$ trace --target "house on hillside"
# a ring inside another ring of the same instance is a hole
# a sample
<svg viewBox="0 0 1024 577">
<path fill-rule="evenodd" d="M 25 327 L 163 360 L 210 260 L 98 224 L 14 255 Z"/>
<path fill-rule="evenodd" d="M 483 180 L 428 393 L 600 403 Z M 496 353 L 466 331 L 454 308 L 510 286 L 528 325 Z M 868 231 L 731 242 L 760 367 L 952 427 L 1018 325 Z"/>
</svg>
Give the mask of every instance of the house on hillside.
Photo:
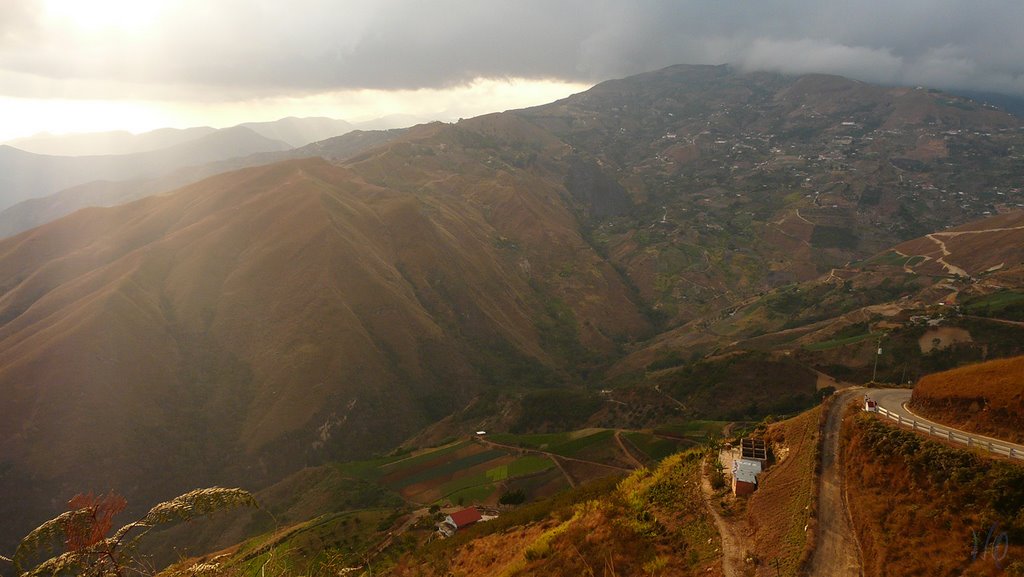
<svg viewBox="0 0 1024 577">
<path fill-rule="evenodd" d="M 757 475 L 761 473 L 765 466 L 767 459 L 767 447 L 764 439 L 742 438 L 740 442 L 740 457 L 734 459 L 732 465 L 732 490 L 734 495 L 747 495 L 754 492 L 757 488 Z"/>
<path fill-rule="evenodd" d="M 459 530 L 481 521 L 482 516 L 479 510 L 475 507 L 469 507 L 449 514 L 445 519 L 438 527 L 438 531 L 445 537 L 451 537 Z"/>
<path fill-rule="evenodd" d="M 740 440 L 741 455 L 741 459 L 756 461 L 763 465 L 767 458 L 767 446 L 764 439 L 748 438 L 744 438 Z"/>
<path fill-rule="evenodd" d="M 732 490 L 734 495 L 738 496 L 752 494 L 757 488 L 757 480 L 756 476 L 761 472 L 761 466 L 760 462 L 750 460 L 738 459 L 733 461 L 732 474 Z"/>
</svg>

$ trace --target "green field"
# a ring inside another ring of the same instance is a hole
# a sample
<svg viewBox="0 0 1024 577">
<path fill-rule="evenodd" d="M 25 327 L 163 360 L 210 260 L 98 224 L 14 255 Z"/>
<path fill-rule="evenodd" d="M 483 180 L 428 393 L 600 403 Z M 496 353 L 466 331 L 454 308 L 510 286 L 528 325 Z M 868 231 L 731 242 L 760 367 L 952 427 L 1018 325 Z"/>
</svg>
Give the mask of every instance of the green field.
<svg viewBox="0 0 1024 577">
<path fill-rule="evenodd" d="M 493 460 L 507 456 L 507 452 L 496 450 L 490 450 L 449 461 L 441 462 L 434 466 L 410 475 L 398 479 L 394 483 L 396 487 L 402 488 L 452 475 L 462 470 Z"/>
<path fill-rule="evenodd" d="M 522 435 L 501 434 L 491 436 L 491 440 L 499 443 L 527 448 L 531 448 L 545 451 L 568 457 L 575 457 L 583 450 L 594 445 L 610 440 L 614 435 L 614 430 L 594 430 L 588 434 L 581 435 L 580 431 L 575 432 L 546 434 Z"/>
<path fill-rule="evenodd" d="M 447 495 L 445 500 L 455 503 L 471 503 L 483 501 L 493 494 L 496 488 L 494 484 L 486 484 L 466 488 Z"/>
<path fill-rule="evenodd" d="M 548 458 L 543 456 L 525 456 L 514 461 L 508 465 L 508 477 L 516 477 L 523 476 L 546 470 L 554 467 L 554 463 Z"/>
<path fill-rule="evenodd" d="M 679 436 L 691 438 L 698 440 L 721 437 L 726 426 L 730 424 L 731 421 L 694 420 L 679 424 L 663 426 L 655 430 L 655 434 L 663 433 L 672 436 Z"/>
<path fill-rule="evenodd" d="M 364 479 L 375 480 L 386 474 L 403 469 L 409 469 L 451 453 L 470 445 L 469 439 L 426 451 L 416 456 L 401 455 L 395 456 L 388 456 L 370 460 L 346 462 L 337 464 L 337 469 L 347 475 Z"/>
<path fill-rule="evenodd" d="M 990 317 L 1005 318 L 1011 320 L 1024 320 L 1024 292 L 1012 291 L 1001 291 L 989 295 L 967 298 L 962 304 L 963 310 L 968 314 Z"/>
<path fill-rule="evenodd" d="M 646 455 L 651 461 L 658 461 L 683 449 L 681 445 L 685 443 L 677 440 L 660 438 L 650 434 L 639 432 L 631 432 L 624 435 L 627 440 Z"/>
<path fill-rule="evenodd" d="M 516 435 L 512 434 L 499 434 L 489 435 L 489 439 L 497 443 L 535 449 L 547 450 L 552 446 L 567 442 L 572 438 L 572 432 L 564 432 L 560 433 Z"/>
<path fill-rule="evenodd" d="M 552 468 L 554 464 L 549 458 L 541 456 L 524 456 L 510 463 L 504 464 L 474 475 L 457 478 L 442 485 L 439 492 L 449 500 L 454 500 L 461 494 L 467 501 L 484 499 L 494 491 L 496 483 L 512 478 L 520 477 Z M 483 493 L 483 496 L 475 497 L 477 493 Z M 471 489 L 477 489 L 474 493 Z"/>
<path fill-rule="evenodd" d="M 406 469 L 413 468 L 421 464 L 426 463 L 459 450 L 470 445 L 469 439 L 422 453 L 416 456 L 393 459 L 389 462 L 382 465 L 380 468 L 386 472 L 390 472 L 399 469 Z"/>
</svg>

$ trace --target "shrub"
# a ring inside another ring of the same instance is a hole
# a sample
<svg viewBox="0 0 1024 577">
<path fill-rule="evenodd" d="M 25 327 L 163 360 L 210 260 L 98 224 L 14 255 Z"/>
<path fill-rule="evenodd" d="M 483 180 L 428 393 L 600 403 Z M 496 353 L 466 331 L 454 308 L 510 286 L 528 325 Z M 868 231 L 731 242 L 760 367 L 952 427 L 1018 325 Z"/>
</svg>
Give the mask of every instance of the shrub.
<svg viewBox="0 0 1024 577">
<path fill-rule="evenodd" d="M 70 574 L 88 576 L 124 575 L 130 571 L 143 572 L 142 562 L 131 554 L 139 540 L 155 527 L 172 522 L 186 521 L 211 512 L 241 506 L 258 506 L 252 494 L 240 489 L 214 488 L 195 490 L 155 506 L 142 518 L 125 525 L 108 537 L 113 517 L 125 508 L 126 502 L 122 496 L 112 493 L 102 496 L 78 495 L 69 501 L 70 510 L 42 524 L 22 539 L 11 560 L 18 574 L 27 577 L 42 575 Z M 33 557 L 45 549 L 51 553 L 58 549 L 62 543 L 66 551 L 30 566 Z"/>
</svg>

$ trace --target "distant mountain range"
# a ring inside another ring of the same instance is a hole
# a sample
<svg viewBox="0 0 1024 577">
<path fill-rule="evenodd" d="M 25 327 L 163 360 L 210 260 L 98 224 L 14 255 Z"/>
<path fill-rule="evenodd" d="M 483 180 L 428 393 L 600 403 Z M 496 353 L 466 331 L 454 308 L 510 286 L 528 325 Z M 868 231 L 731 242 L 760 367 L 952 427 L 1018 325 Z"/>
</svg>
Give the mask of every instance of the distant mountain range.
<svg viewBox="0 0 1024 577">
<path fill-rule="evenodd" d="M 223 130 L 210 127 L 195 127 L 186 129 L 162 128 L 138 134 L 122 131 L 87 133 L 76 133 L 61 135 L 42 134 L 14 139 L 1 143 L 34 154 L 53 156 L 101 156 L 134 154 L 159 150 L 187 143 Z M 388 130 L 407 127 L 427 122 L 432 119 L 415 115 L 395 114 L 371 120 L 352 123 L 342 120 L 323 117 L 288 117 L 273 121 L 243 123 L 239 125 L 271 140 L 280 141 L 297 148 L 319 141 L 342 135 L 354 130 Z"/>
<path fill-rule="evenodd" d="M 87 182 L 46 196 L 24 200 L 0 212 L 0 238 L 13 235 L 57 219 L 82 208 L 114 206 L 155 194 L 161 194 L 223 172 L 290 159 L 320 157 L 335 161 L 345 160 L 364 151 L 399 137 L 404 131 L 397 129 L 365 132 L 360 130 L 351 131 L 342 136 L 331 138 L 294 149 L 259 153 L 179 168 L 155 177 L 112 182 L 105 180 Z"/>
<path fill-rule="evenodd" d="M 456 431 L 485 422 L 508 428 L 508 399 L 541 399 L 524 427 L 548 431 L 564 413 L 644 420 L 645 414 L 618 415 L 591 389 L 619 386 L 628 394 L 671 391 L 691 417 L 729 412 L 753 418 L 814 403 L 815 380 L 832 365 L 859 375 L 836 354 L 802 348 L 825 339 L 874 338 L 872 307 L 893 304 L 900 315 L 940 294 L 996 291 L 972 280 L 990 274 L 1011 283 L 1020 266 L 1014 231 L 958 235 L 948 258 L 928 234 L 991 216 L 999 226 L 972 223 L 965 230 L 1018 229 L 1024 135 L 1017 117 L 966 99 L 927 89 L 883 88 L 836 77 L 740 73 L 728 67 L 678 66 L 601 85 L 550 105 L 400 131 L 352 133 L 295 150 L 242 126 L 231 130 L 237 139 L 273 147 L 253 157 L 224 146 L 220 165 L 195 161 L 192 176 L 220 173 L 182 188 L 112 207 L 84 209 L 0 241 L 0 489 L 0 515 L 12 520 L 0 542 L 22 535 L 71 493 L 119 487 L 138 507 L 198 485 L 222 483 L 266 484 L 308 464 L 391 449 L 431 424 Z M 133 165 L 111 164 L 142 183 L 95 189 L 106 199 L 161 191 L 169 184 L 144 170 L 174 172 L 165 156 L 138 154 Z M 52 178 L 70 178 L 77 159 L 48 160 Z M 587 403 L 543 403 L 553 391 L 576 391 Z M 0 148 L 25 167 L 48 158 Z M 966 264 L 961 253 L 995 255 Z M 962 280 L 939 260 L 969 272 Z"/>
<path fill-rule="evenodd" d="M 271 122 L 246 123 L 232 128 L 161 129 L 136 135 L 125 132 L 116 132 L 55 136 L 45 135 L 14 140 L 0 146 L 0 212 L 26 200 L 29 205 L 15 207 L 13 213 L 0 216 L 0 235 L 6 236 L 38 225 L 86 206 L 107 206 L 172 189 L 229 169 L 256 165 L 283 159 L 308 157 L 311 144 L 353 132 L 382 131 L 386 135 L 397 128 L 414 125 L 417 119 L 407 115 L 395 115 L 357 124 L 328 118 L 286 118 Z M 376 136 L 357 136 L 349 142 L 380 143 Z M 330 149 L 337 144 L 327 143 L 317 153 L 331 155 Z M 269 152 L 281 152 L 279 156 L 258 156 Z M 296 149 L 295 154 L 283 154 L 290 149 Z"/>
<path fill-rule="evenodd" d="M 159 176 L 179 168 L 218 161 L 260 152 L 290 150 L 289 145 L 281 141 L 269 139 L 244 126 L 209 133 L 199 138 L 158 150 L 124 155 L 90 156 L 49 156 L 30 153 L 5 145 L 0 147 L 0 210 L 21 201 L 47 195 L 69 187 L 100 180 L 119 181 Z"/>
</svg>

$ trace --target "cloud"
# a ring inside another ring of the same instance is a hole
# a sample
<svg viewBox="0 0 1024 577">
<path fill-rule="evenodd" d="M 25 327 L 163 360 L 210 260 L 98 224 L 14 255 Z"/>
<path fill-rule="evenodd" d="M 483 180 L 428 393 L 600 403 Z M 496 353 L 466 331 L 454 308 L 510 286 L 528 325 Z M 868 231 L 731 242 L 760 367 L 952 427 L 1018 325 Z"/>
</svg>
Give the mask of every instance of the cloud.
<svg viewBox="0 0 1024 577">
<path fill-rule="evenodd" d="M 12 41 L 16 41 L 25 34 L 34 34 L 39 4 L 37 0 L 4 0 L 0 5 L 0 46 Z"/>
<path fill-rule="evenodd" d="M 802 74 L 823 72 L 887 83 L 897 81 L 904 62 L 889 50 L 838 44 L 820 40 L 805 39 L 795 40 L 778 40 L 759 38 L 754 40 L 740 56 L 736 64 L 747 70 L 761 70 L 774 71 L 790 74 Z"/>
<path fill-rule="evenodd" d="M 982 4 L 958 0 L 863 0 L 857 3 L 775 0 L 751 3 L 735 0 L 649 0 L 638 2 L 603 0 L 377 0 L 373 1 L 295 0 L 286 3 L 260 0 L 149 0 L 147 18 L 133 21 L 124 0 L 93 0 L 88 26 L 53 11 L 54 0 L 6 0 L 0 9 L 0 94 L 110 98 L 128 91 L 133 97 L 206 100 L 271 97 L 341 90 L 442 88 L 466 84 L 478 78 L 525 78 L 593 82 L 679 63 L 734 63 L 747 70 L 836 73 L 870 81 L 1003 91 L 1024 96 L 1024 41 L 1018 29 L 1024 18 L 1024 4 L 1018 0 L 996 0 Z"/>
</svg>

